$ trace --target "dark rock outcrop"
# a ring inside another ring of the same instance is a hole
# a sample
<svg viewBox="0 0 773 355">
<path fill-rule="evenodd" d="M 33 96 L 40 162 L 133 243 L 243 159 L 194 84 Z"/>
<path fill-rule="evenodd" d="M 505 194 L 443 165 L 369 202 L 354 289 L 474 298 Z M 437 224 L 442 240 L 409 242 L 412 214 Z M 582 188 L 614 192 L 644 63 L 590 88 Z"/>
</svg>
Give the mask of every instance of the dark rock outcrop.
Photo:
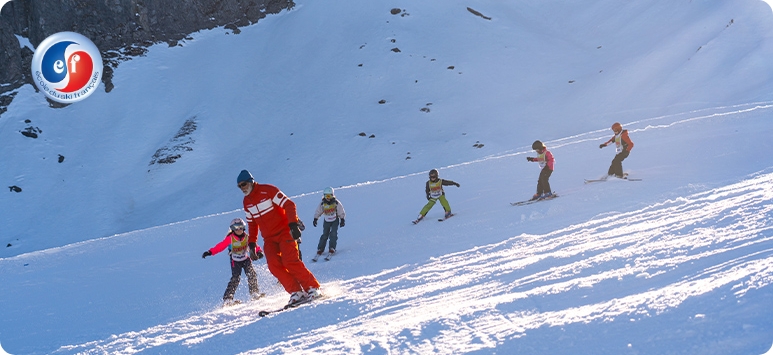
<svg viewBox="0 0 773 355">
<path fill-rule="evenodd" d="M 116 55 L 108 53 L 114 51 L 121 53 L 121 59 L 144 53 L 144 47 L 161 42 L 174 43 L 199 30 L 225 26 L 230 29 L 249 25 L 270 14 L 274 14 L 294 6 L 293 0 L 236 0 L 230 1 L 214 0 L 149 1 L 141 0 L 64 0 L 60 1 L 12 1 L 4 5 L 0 14 L 0 84 L 9 84 L 0 86 L 0 95 L 32 82 L 30 67 L 32 52 L 29 48 L 21 48 L 15 34 L 28 38 L 34 47 L 50 35 L 62 31 L 75 31 L 91 39 L 100 50 L 105 62 L 105 74 L 103 80 L 107 92 L 112 89 L 111 74 L 117 64 Z"/>
<path fill-rule="evenodd" d="M 191 135 L 197 130 L 196 117 L 195 116 L 188 119 L 183 125 L 177 133 L 170 141 L 167 145 L 157 150 L 153 156 L 149 165 L 160 164 L 171 164 L 180 159 L 185 152 L 193 151 L 193 147 L 195 141 Z"/>
</svg>

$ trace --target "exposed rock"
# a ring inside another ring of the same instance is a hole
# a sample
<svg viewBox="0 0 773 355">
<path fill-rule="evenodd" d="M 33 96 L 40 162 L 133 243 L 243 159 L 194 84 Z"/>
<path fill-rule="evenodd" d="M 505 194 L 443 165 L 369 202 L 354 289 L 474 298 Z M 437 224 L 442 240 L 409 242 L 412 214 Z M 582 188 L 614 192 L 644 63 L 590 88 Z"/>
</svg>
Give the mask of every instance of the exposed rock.
<svg viewBox="0 0 773 355">
<path fill-rule="evenodd" d="M 59 154 L 58 157 L 58 163 L 62 163 L 65 159 L 65 157 L 63 155 Z"/>
<path fill-rule="evenodd" d="M 196 121 L 195 123 L 196 115 L 186 121 L 175 136 L 170 141 L 167 145 L 157 150 L 153 156 L 149 165 L 160 164 L 171 164 L 182 157 L 183 153 L 194 150 L 191 146 L 196 142 L 190 135 L 197 129 Z"/>
<path fill-rule="evenodd" d="M 143 55 L 147 47 L 155 43 L 176 43 L 196 31 L 228 25 L 235 35 L 240 27 L 250 25 L 270 14 L 293 8 L 295 4 L 292 0 L 236 0 L 232 1 L 212 0 L 158 1 L 126 0 L 80 0 L 76 1 L 43 1 L 32 3 L 28 1 L 11 1 L 4 5 L 0 21 L 0 84 L 9 84 L 0 86 L 0 94 L 12 91 L 25 84 L 33 84 L 30 69 L 32 50 L 26 47 L 21 48 L 15 34 L 28 38 L 32 45 L 36 46 L 47 37 L 57 32 L 70 31 L 80 33 L 93 41 L 103 55 L 105 71 L 102 78 L 107 93 L 113 88 L 111 71 L 121 61 L 137 55 Z M 113 50 L 120 56 L 108 55 Z M 0 114 L 3 106 L 0 102 Z"/>
<path fill-rule="evenodd" d="M 467 10 L 473 14 L 482 18 L 486 20 L 491 20 L 491 17 L 484 16 L 484 15 L 477 11 L 469 7 L 467 7 Z"/>
<path fill-rule="evenodd" d="M 400 53 L 402 51 L 399 48 L 395 47 L 396 48 L 393 48 L 390 50 L 396 53 Z"/>
<path fill-rule="evenodd" d="M 35 139 L 38 138 L 38 134 L 43 132 L 40 128 L 31 126 L 26 128 L 22 131 L 20 131 L 22 135 Z"/>
<path fill-rule="evenodd" d="M 4 95 L 0 95 L 0 114 L 4 113 L 7 109 L 14 97 L 16 96 L 17 92 L 11 92 L 13 93 L 8 93 Z"/>
<path fill-rule="evenodd" d="M 13 192 L 19 193 L 22 192 L 22 189 L 19 187 L 15 185 L 11 186 L 9 186 L 10 191 Z"/>
<path fill-rule="evenodd" d="M 392 8 L 390 11 L 390 12 L 392 15 L 396 15 L 402 12 L 402 10 L 398 8 Z"/>
</svg>

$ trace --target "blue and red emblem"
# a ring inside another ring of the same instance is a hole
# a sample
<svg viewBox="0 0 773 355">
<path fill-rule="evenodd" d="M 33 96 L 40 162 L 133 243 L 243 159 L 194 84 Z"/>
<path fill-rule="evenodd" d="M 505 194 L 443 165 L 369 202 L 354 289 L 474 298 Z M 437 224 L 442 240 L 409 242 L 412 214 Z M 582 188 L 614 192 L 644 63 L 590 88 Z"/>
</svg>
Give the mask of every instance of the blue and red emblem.
<svg viewBox="0 0 773 355">
<path fill-rule="evenodd" d="M 86 37 L 74 32 L 60 32 L 46 38 L 36 49 L 32 61 L 31 69 L 35 84 L 48 98 L 61 103 L 71 103 L 83 100 L 94 92 L 100 83 L 103 70 L 102 58 L 96 46 Z"/>
</svg>

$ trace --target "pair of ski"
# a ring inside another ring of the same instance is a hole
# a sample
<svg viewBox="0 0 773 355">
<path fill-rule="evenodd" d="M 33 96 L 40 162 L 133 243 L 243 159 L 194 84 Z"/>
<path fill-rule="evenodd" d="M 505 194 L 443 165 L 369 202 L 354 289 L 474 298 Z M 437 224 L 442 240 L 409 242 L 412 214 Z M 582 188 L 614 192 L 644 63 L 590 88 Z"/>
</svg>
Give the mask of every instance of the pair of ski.
<svg viewBox="0 0 773 355">
<path fill-rule="evenodd" d="M 606 179 L 585 179 L 585 183 L 588 184 L 595 182 L 603 182 L 608 180 Z M 618 179 L 628 181 L 641 181 L 641 179 L 634 179 L 626 177 L 622 178 L 615 178 Z"/>
<path fill-rule="evenodd" d="M 513 206 L 519 206 L 528 205 L 539 202 L 544 201 L 548 201 L 556 198 L 559 197 L 557 194 L 553 193 L 550 197 L 534 199 L 527 200 L 509 203 Z"/>
<path fill-rule="evenodd" d="M 452 213 L 446 217 L 438 219 L 438 222 L 442 222 L 456 215 Z M 412 221 L 413 224 L 417 224 L 423 220 L 424 219 L 419 219 Z"/>
<path fill-rule="evenodd" d="M 257 314 L 261 317 L 265 317 L 268 315 L 280 312 L 286 310 L 290 309 L 297 308 L 306 304 L 308 304 L 315 300 L 309 297 L 305 298 L 307 299 L 301 301 L 290 304 L 288 304 L 282 307 L 274 310 L 262 310 Z"/>
<path fill-rule="evenodd" d="M 224 307 L 230 307 L 239 305 L 245 303 L 244 301 L 237 299 L 230 299 L 232 300 L 224 301 L 223 306 Z M 265 293 L 259 293 L 255 295 L 250 297 L 250 301 L 256 301 L 264 297 L 265 297 Z"/>
<path fill-rule="evenodd" d="M 612 175 L 608 175 L 598 179 L 585 179 L 585 184 L 597 182 L 602 182 L 607 181 L 609 177 L 614 177 L 621 180 L 634 181 L 641 181 L 642 179 L 633 178 L 629 178 L 627 173 L 623 173 L 623 177 L 619 177 Z"/>
<path fill-rule="evenodd" d="M 527 205 L 538 202 L 550 200 L 559 197 L 554 193 L 551 197 L 539 199 L 533 199 L 511 203 L 512 206 L 520 206 Z M 585 184 L 608 181 L 608 176 L 600 179 L 585 179 Z M 617 178 L 621 180 L 632 181 L 642 181 L 642 179 L 636 178 L 629 178 L 627 172 L 623 178 Z"/>
<path fill-rule="evenodd" d="M 330 261 L 333 255 L 335 255 L 335 252 L 329 252 L 324 258 L 325 261 Z M 313 262 L 317 262 L 322 254 L 316 254 L 312 259 Z"/>
</svg>

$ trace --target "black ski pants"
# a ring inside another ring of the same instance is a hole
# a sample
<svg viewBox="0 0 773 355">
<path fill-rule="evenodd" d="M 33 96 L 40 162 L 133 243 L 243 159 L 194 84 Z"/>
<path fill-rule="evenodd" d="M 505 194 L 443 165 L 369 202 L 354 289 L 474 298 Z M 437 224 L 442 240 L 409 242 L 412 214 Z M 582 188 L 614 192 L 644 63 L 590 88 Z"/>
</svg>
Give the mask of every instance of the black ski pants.
<svg viewBox="0 0 773 355">
<path fill-rule="evenodd" d="M 231 258 L 231 266 L 232 276 L 228 284 L 223 297 L 224 300 L 232 300 L 237 289 L 240 283 L 240 277 L 243 269 L 247 278 L 249 291 L 251 295 L 257 295 L 259 291 L 257 279 L 257 274 L 253 267 L 251 259 L 247 258 L 246 260 L 240 261 L 235 261 Z"/>
<path fill-rule="evenodd" d="M 537 186 L 537 194 L 540 194 L 552 192 L 549 182 L 549 179 L 553 171 L 547 166 L 541 170 L 538 181 Z"/>
<path fill-rule="evenodd" d="M 619 178 L 623 178 L 623 172 L 622 161 L 628 157 L 630 152 L 625 150 L 617 154 L 614 158 L 610 166 L 608 171 L 608 175 L 614 175 Z"/>
<path fill-rule="evenodd" d="M 317 252 L 320 253 L 324 252 L 327 243 L 329 238 L 329 247 L 331 250 L 335 250 L 337 246 L 337 241 L 338 237 L 337 233 L 339 228 L 340 218 L 338 218 L 331 222 L 323 221 L 323 232 L 318 243 Z"/>
</svg>

